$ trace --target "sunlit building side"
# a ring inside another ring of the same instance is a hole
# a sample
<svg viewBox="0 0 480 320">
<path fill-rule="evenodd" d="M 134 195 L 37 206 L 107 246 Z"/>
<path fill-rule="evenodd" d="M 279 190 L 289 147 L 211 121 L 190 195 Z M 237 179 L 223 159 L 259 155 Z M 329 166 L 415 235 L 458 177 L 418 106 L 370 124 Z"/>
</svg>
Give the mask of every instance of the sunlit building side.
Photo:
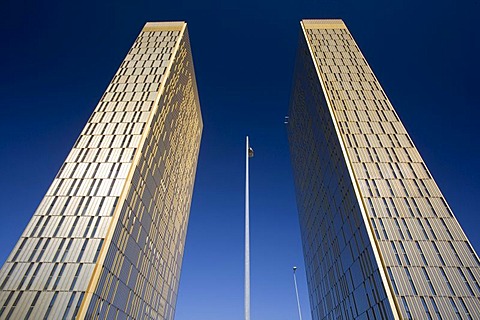
<svg viewBox="0 0 480 320">
<path fill-rule="evenodd" d="M 203 126 L 187 28 L 184 22 L 146 23 L 123 61 L 22 235 L 0 271 L 0 319 L 173 319 L 174 314 L 201 136 Z"/>
</svg>

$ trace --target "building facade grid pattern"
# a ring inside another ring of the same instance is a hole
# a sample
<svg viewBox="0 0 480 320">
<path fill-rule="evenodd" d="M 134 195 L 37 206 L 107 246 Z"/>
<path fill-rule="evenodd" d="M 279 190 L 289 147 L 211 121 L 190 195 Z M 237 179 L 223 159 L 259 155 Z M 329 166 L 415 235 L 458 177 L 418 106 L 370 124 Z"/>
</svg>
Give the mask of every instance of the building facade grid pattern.
<svg viewBox="0 0 480 320">
<path fill-rule="evenodd" d="M 341 146 L 336 136 L 333 122 L 327 108 L 325 98 L 322 94 L 320 83 L 316 79 L 315 69 L 305 39 L 300 37 L 294 76 L 294 84 L 288 123 L 288 134 L 293 166 L 300 223 L 311 309 L 313 319 L 345 319 L 362 318 L 393 319 L 385 290 L 372 248 L 369 244 L 367 229 L 361 218 L 360 206 L 356 200 L 355 192 L 351 184 L 345 160 L 342 156 Z"/>
<path fill-rule="evenodd" d="M 132 182 L 122 209 L 102 268 L 100 277 L 87 312 L 87 318 L 92 319 L 116 318 L 151 319 L 173 319 L 176 300 L 191 199 L 202 130 L 202 123 L 193 68 L 193 64 L 187 30 L 180 41 L 169 76 L 165 85 L 165 90 L 159 101 L 159 108 L 153 117 L 152 124 L 133 174 Z"/>
<path fill-rule="evenodd" d="M 396 304 L 391 308 L 398 308 L 404 319 L 434 318 L 449 319 L 474 319 L 480 317 L 479 303 L 480 291 L 478 285 L 480 278 L 479 259 L 446 202 L 396 113 L 348 30 L 341 21 L 314 21 L 303 21 L 304 31 L 301 37 L 307 40 L 311 49 L 308 55 L 319 70 L 319 75 L 314 75 L 315 81 L 323 84 L 322 94 L 328 101 L 340 134 L 335 138 L 344 145 L 347 152 L 344 156 L 353 168 L 353 182 L 357 185 L 361 195 L 360 204 L 365 207 L 375 239 L 369 246 L 376 246 L 381 254 L 380 263 L 388 275 L 390 287 L 396 298 Z M 294 160 L 294 170 L 297 165 Z"/>
<path fill-rule="evenodd" d="M 163 23 L 153 31 L 142 31 L 119 68 L 33 216 L 0 272 L 0 318 L 13 319 L 72 319 L 77 316 L 95 267 L 123 189 L 136 181 L 126 181 L 151 113 L 159 99 L 159 91 L 167 80 L 167 70 L 174 62 L 174 50 L 180 39 L 185 23 Z M 168 218 L 179 219 L 186 226 L 185 209 L 189 210 L 192 182 L 176 180 L 177 188 L 188 188 L 190 193 L 184 191 L 181 196 L 187 196 L 178 218 L 171 211 Z M 199 128 L 190 138 L 195 144 L 182 142 L 182 146 L 197 148 L 201 129 L 201 119 L 198 102 L 190 99 L 192 112 Z M 179 160 L 185 167 L 180 169 L 195 173 L 197 150 L 189 153 L 192 158 Z M 174 252 L 181 256 L 182 245 Z M 174 271 L 179 273 L 179 265 L 175 265 Z M 176 258 L 175 263 L 181 264 L 181 258 Z M 164 186 L 164 193 L 172 191 Z M 196 95 L 196 84 L 191 91 Z M 174 298 L 168 301 L 174 306 Z M 193 75 L 193 65 L 189 70 Z M 149 165 L 154 159 L 148 159 Z M 155 137 L 160 138 L 158 132 Z"/>
</svg>

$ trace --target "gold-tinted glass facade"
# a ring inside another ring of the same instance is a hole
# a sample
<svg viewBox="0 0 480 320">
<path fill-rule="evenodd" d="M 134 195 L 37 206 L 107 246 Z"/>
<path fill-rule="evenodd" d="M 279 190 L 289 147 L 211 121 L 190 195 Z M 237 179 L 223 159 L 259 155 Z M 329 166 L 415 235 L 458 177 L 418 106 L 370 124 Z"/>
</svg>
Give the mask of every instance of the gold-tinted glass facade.
<svg viewBox="0 0 480 320">
<path fill-rule="evenodd" d="M 480 265 L 479 260 L 396 113 L 348 30 L 341 20 L 303 20 L 296 65 L 288 128 L 305 258 L 313 318 L 320 319 L 334 317 L 380 319 L 386 317 L 376 311 L 385 309 L 389 317 L 409 319 L 480 319 Z M 356 295 L 357 289 L 362 288 L 363 295 Z M 374 277 L 374 283 L 369 279 L 373 271 Z"/>
<path fill-rule="evenodd" d="M 27 227 L 0 272 L 0 318 L 25 319 L 142 318 L 147 317 L 169 319 L 173 317 L 201 135 L 203 125 L 200 110 L 187 29 L 185 22 L 167 22 L 163 23 L 147 23 L 129 51 Z"/>
</svg>

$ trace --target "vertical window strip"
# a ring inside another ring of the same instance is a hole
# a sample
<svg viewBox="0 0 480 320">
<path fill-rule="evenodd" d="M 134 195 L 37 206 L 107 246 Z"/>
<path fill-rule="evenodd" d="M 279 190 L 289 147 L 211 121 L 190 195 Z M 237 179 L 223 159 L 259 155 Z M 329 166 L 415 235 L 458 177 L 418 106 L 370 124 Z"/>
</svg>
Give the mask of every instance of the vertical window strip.
<svg viewBox="0 0 480 320">
<path fill-rule="evenodd" d="M 466 315 L 468 320 L 473 320 L 473 319 L 464 301 L 462 297 L 459 297 L 459 300 Z"/>
<path fill-rule="evenodd" d="M 102 246 L 103 244 L 104 239 L 101 239 L 99 244 L 97 248 L 97 250 L 95 254 L 93 262 L 95 263 L 96 262 Z"/>
<path fill-rule="evenodd" d="M 44 290 L 47 290 L 48 287 L 58 266 L 58 263 L 55 263 L 54 267 L 53 267 L 51 272 L 44 287 Z"/>
<path fill-rule="evenodd" d="M 67 195 L 71 196 L 72 194 L 73 189 L 77 183 L 81 181 L 81 179 L 73 179 L 73 182 L 71 183 L 71 187 L 70 185 L 68 192 L 67 190 Z M 85 154 L 86 156 L 86 153 Z M 70 200 L 70 197 L 69 198 Z"/>
<path fill-rule="evenodd" d="M 426 240 L 430 239 L 429 238 L 427 233 L 420 219 L 417 219 L 417 221 L 421 230 L 422 230 L 422 232 Z"/>
<path fill-rule="evenodd" d="M 406 312 L 407 319 L 411 320 L 412 318 L 412 316 L 410 310 L 406 301 L 405 297 L 402 296 L 401 298 L 404 308 Z"/>
<path fill-rule="evenodd" d="M 57 277 L 53 285 L 52 289 L 55 290 L 57 287 L 60 281 L 66 266 L 66 264 L 63 264 L 58 275 L 57 276 Z"/>
<path fill-rule="evenodd" d="M 3 290 L 4 288 L 4 287 L 10 278 L 12 274 L 16 268 L 17 266 L 17 262 L 14 262 L 12 266 L 4 280 L 1 286 L 0 285 L 0 290 Z"/>
<path fill-rule="evenodd" d="M 475 287 L 477 288 L 477 292 L 480 293 L 480 285 L 478 285 L 478 281 L 477 280 L 473 274 L 472 270 L 469 269 L 471 268 L 467 268 L 468 273 L 470 276 L 470 280 L 471 278 L 474 284 L 475 282 Z"/>
<path fill-rule="evenodd" d="M 74 288 L 77 280 L 78 280 L 78 278 L 83 266 L 82 262 L 78 267 L 76 272 L 74 278 L 70 287 L 70 291 L 73 291 Z"/>
<path fill-rule="evenodd" d="M 48 216 L 42 226 L 38 234 L 38 236 L 42 236 L 44 235 L 44 231 L 47 225 L 51 219 L 51 216 Z"/>
<path fill-rule="evenodd" d="M 445 266 L 446 265 L 444 260 L 440 253 L 440 252 L 435 242 L 432 242 L 432 244 L 436 253 L 437 256 L 443 266 Z"/>
<path fill-rule="evenodd" d="M 21 252 L 27 240 L 27 238 L 23 238 L 21 243 L 18 249 L 13 257 L 11 261 L 16 261 L 18 256 Z"/>
<path fill-rule="evenodd" d="M 78 216 L 84 200 L 85 200 L 85 197 L 81 197 L 79 202 L 78 203 L 77 207 L 74 213 L 75 216 Z"/>
<path fill-rule="evenodd" d="M 475 296 L 475 295 L 466 277 L 461 268 L 458 267 L 457 269 L 462 279 L 464 284 L 468 290 L 471 296 Z"/>
<path fill-rule="evenodd" d="M 389 201 L 394 212 L 396 217 L 399 217 L 399 214 L 394 202 L 393 203 L 393 199 L 391 198 L 389 198 Z"/>
<path fill-rule="evenodd" d="M 410 214 L 411 217 L 414 217 L 415 215 L 407 199 L 408 198 L 403 198 L 404 202 L 404 206 L 405 205 L 407 209 Z M 403 188 L 405 193 L 407 193 L 406 190 L 405 185 L 402 183 Z M 398 180 L 401 182 L 402 182 L 402 180 Z"/>
<path fill-rule="evenodd" d="M 385 198 L 382 198 L 385 208 L 385 209 L 387 212 L 389 216 L 389 217 L 393 217 L 392 214 L 392 213 L 387 202 Z M 388 181 L 387 179 L 386 181 Z"/>
<path fill-rule="evenodd" d="M 57 291 L 56 291 L 53 296 L 48 307 L 43 319 L 46 320 L 47 320 L 50 313 L 55 303 L 55 301 L 57 298 L 59 292 Z"/>
<path fill-rule="evenodd" d="M 377 226 L 375 222 L 375 219 L 373 218 L 371 218 L 371 220 L 374 231 L 375 234 L 377 239 L 380 239 L 380 237 Z"/>
<path fill-rule="evenodd" d="M 404 246 L 402 242 L 399 242 L 400 247 L 402 251 L 402 254 L 407 265 L 411 265 L 410 261 L 407 254 Z"/>
<path fill-rule="evenodd" d="M 83 238 L 86 238 L 89 230 L 90 230 L 94 217 L 92 215 L 89 220 L 83 235 Z"/>
<path fill-rule="evenodd" d="M 116 197 L 114 201 L 114 203 L 112 207 L 112 209 L 110 215 L 111 216 L 113 216 L 114 211 L 117 205 L 117 204 L 119 197 Z M 112 185 L 113 187 L 113 184 Z"/>
<path fill-rule="evenodd" d="M 428 284 L 431 291 L 432 295 L 436 295 L 436 292 L 431 281 L 431 280 L 425 267 L 422 267 L 423 272 L 426 280 Z"/>
<path fill-rule="evenodd" d="M 42 263 L 38 263 L 36 268 L 33 274 L 26 287 L 26 290 L 29 290 L 35 279 L 38 273 L 38 272 L 42 265 Z"/>
<path fill-rule="evenodd" d="M 45 254 L 46 249 L 49 244 L 51 239 L 49 238 L 47 238 L 38 256 L 36 260 L 37 262 L 41 260 L 42 259 L 44 252 Z"/>
<path fill-rule="evenodd" d="M 86 249 L 87 244 L 88 246 L 88 240 L 90 239 L 86 238 L 88 239 L 83 240 L 83 244 L 81 250 L 77 259 L 77 263 L 81 261 L 84 253 Z"/>
<path fill-rule="evenodd" d="M 444 219 L 442 218 L 440 218 L 440 222 L 441 221 L 446 233 L 448 234 L 449 238 L 453 240 L 454 238 L 447 225 Z"/>
<path fill-rule="evenodd" d="M 97 218 L 95 219 L 97 219 L 91 234 L 90 237 L 94 237 L 99 225 L 101 218 L 102 217 L 97 216 Z"/>
<path fill-rule="evenodd" d="M 55 190 L 53 193 L 53 194 L 57 194 L 62 185 L 65 180 L 66 179 L 58 179 L 59 181 Z"/>
<path fill-rule="evenodd" d="M 437 237 L 428 219 L 423 220 L 425 221 L 428 227 L 431 234 L 436 241 L 437 239 Z"/>
<path fill-rule="evenodd" d="M 77 186 L 73 194 L 74 195 L 78 195 L 80 188 L 82 184 L 85 180 L 83 179 L 79 179 L 78 182 Z M 82 199 L 83 201 L 83 196 Z"/>
<path fill-rule="evenodd" d="M 6 309 L 6 308 L 15 292 L 14 291 L 10 291 L 10 292 L 1 309 L 0 310 L 0 317 L 1 317 L 3 313 Z"/>
<path fill-rule="evenodd" d="M 87 201 L 82 212 L 82 215 L 85 215 L 86 213 L 92 198 L 91 196 L 87 196 Z"/>
<path fill-rule="evenodd" d="M 52 210 L 55 205 L 58 198 L 59 197 L 55 196 L 54 197 L 50 206 L 45 214 L 47 217 L 51 212 Z M 32 237 L 34 235 L 35 231 L 32 233 Z M 43 216 L 42 217 L 43 219 Z"/>
<path fill-rule="evenodd" d="M 64 220 L 65 220 L 65 216 L 62 216 L 54 232 L 53 237 L 55 238 L 57 235 L 59 231 L 59 230 L 63 224 Z"/>
<path fill-rule="evenodd" d="M 103 180 L 104 179 L 97 179 L 99 180 L 95 180 L 98 182 L 96 186 L 95 190 L 93 194 L 93 196 L 97 196 L 101 185 Z M 94 173 L 96 174 L 97 170 L 98 170 L 99 166 L 97 166 Z"/>
<path fill-rule="evenodd" d="M 23 291 L 20 291 L 17 296 L 11 307 L 9 312 L 6 317 L 6 319 L 11 319 L 11 315 L 12 315 L 17 305 L 23 294 Z"/>
<path fill-rule="evenodd" d="M 383 236 L 386 238 L 384 239 L 388 239 L 388 238 L 385 228 L 383 221 L 380 217 L 378 220 L 380 224 Z"/>
<path fill-rule="evenodd" d="M 460 263 L 458 264 L 462 266 L 464 265 L 453 244 L 450 240 L 449 243 L 451 249 L 454 254 L 455 258 L 456 256 L 457 262 Z"/>
<path fill-rule="evenodd" d="M 394 219 L 395 224 L 398 232 L 399 233 L 402 240 L 405 240 L 405 238 L 401 229 L 400 225 L 398 221 L 398 219 Z"/>
<path fill-rule="evenodd" d="M 66 238 L 62 238 L 62 239 L 58 248 L 54 256 L 52 261 L 55 262 L 56 262 L 59 255 L 66 240 Z"/>
<path fill-rule="evenodd" d="M 36 233 L 37 230 L 42 222 L 44 218 L 44 216 L 40 216 L 40 217 L 35 225 L 35 226 L 30 235 L 30 237 L 34 237 Z M 55 197 L 49 209 L 50 210 L 53 206 L 56 199 Z M 48 210 L 47 213 L 48 215 Z"/>
<path fill-rule="evenodd" d="M 74 291 L 70 298 L 67 305 L 66 309 L 62 318 L 62 320 L 66 320 L 68 316 L 68 314 L 70 310 L 74 300 L 76 294 Z"/>
<path fill-rule="evenodd" d="M 391 245 L 392 249 L 393 249 L 396 260 L 399 266 L 403 265 L 402 264 L 397 250 L 394 242 L 392 240 Z"/>
<path fill-rule="evenodd" d="M 449 300 L 454 311 L 457 318 L 458 319 L 462 320 L 462 318 L 458 309 L 452 297 L 449 297 Z"/>
<path fill-rule="evenodd" d="M 420 297 L 426 316 L 427 314 L 427 320 L 432 320 L 432 317 L 427 305 L 424 297 L 422 296 Z"/>
<path fill-rule="evenodd" d="M 79 219 L 81 217 L 77 216 L 75 219 L 73 224 L 68 235 L 68 238 L 71 238 L 76 227 Z"/>
<path fill-rule="evenodd" d="M 62 262 L 64 262 L 68 254 L 72 244 L 73 240 L 73 238 L 70 238 L 66 248 L 62 256 L 61 261 Z"/>
<path fill-rule="evenodd" d="M 424 264 L 426 267 L 428 264 L 426 258 L 422 249 L 421 248 L 421 247 L 418 241 L 416 241 L 416 246 L 418 250 Z"/>
<path fill-rule="evenodd" d="M 25 320 L 29 319 L 30 316 L 36 304 L 41 292 L 39 291 L 38 291 L 35 296 L 33 300 L 25 317 Z"/>
<path fill-rule="evenodd" d="M 19 284 L 17 288 L 17 290 L 20 290 L 23 285 L 25 282 L 34 264 L 33 262 L 31 263 L 30 263 Z"/>
<path fill-rule="evenodd" d="M 414 283 L 410 273 L 408 269 L 409 268 L 405 268 L 405 272 L 407 276 L 407 278 L 409 282 L 412 289 L 414 295 L 417 295 L 417 291 L 414 285 Z"/>
<path fill-rule="evenodd" d="M 410 228 L 407 226 L 405 218 L 401 218 L 401 219 L 406 231 L 410 241 L 411 240 L 413 239 L 412 236 L 411 231 L 410 233 Z"/>
<path fill-rule="evenodd" d="M 68 197 L 67 200 L 63 206 L 61 213 L 60 211 L 60 216 L 63 216 L 67 210 L 68 205 L 70 204 L 70 199 L 71 201 L 72 197 Z"/>
<path fill-rule="evenodd" d="M 33 259 L 36 254 L 38 250 L 38 249 L 43 241 L 43 238 L 39 238 L 41 239 L 37 239 L 37 241 L 33 251 L 32 252 L 29 258 L 28 257 L 28 262 L 34 261 L 33 260 Z"/>
<path fill-rule="evenodd" d="M 398 289 L 396 285 L 395 280 L 393 276 L 393 274 L 390 267 L 387 267 L 387 271 L 393 287 L 394 291 L 394 292 L 397 296 L 399 293 L 398 294 Z"/>
<path fill-rule="evenodd" d="M 442 320 L 442 318 L 440 312 L 436 303 L 433 297 L 430 297 L 430 300 L 432 304 L 438 320 Z"/>
<path fill-rule="evenodd" d="M 102 198 L 98 207 L 96 214 L 98 216 L 100 216 L 100 213 L 104 204 L 105 198 L 106 197 L 102 197 Z M 99 188 L 100 184 L 100 182 L 98 185 Z M 97 189 L 98 191 L 98 188 Z"/>
</svg>

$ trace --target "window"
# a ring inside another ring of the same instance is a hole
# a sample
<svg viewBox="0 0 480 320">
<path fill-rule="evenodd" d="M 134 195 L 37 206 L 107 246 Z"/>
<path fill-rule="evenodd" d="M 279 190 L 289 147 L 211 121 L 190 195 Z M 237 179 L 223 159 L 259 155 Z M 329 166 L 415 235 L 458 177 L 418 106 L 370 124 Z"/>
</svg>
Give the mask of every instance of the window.
<svg viewBox="0 0 480 320">
<path fill-rule="evenodd" d="M 447 286 L 449 289 L 451 294 L 454 295 L 455 295 L 455 293 L 451 284 L 443 268 L 440 268 L 441 273 L 444 280 L 447 285 Z"/>
<path fill-rule="evenodd" d="M 407 303 L 405 297 L 402 296 L 401 299 L 406 313 L 407 319 L 411 320 L 412 318 L 412 316 Z"/>
<path fill-rule="evenodd" d="M 393 274 L 390 267 L 387 267 L 387 271 L 393 287 L 394 291 L 394 292 L 397 296 L 399 294 L 398 289 L 395 282 L 393 275 Z"/>
<path fill-rule="evenodd" d="M 58 291 L 57 290 L 54 294 L 46 312 L 43 319 L 46 320 L 47 320 L 50 313 L 52 309 L 54 304 L 55 304 L 55 301 L 58 295 Z"/>
<path fill-rule="evenodd" d="M 414 295 L 417 295 L 417 291 L 414 285 L 414 283 L 410 273 L 408 269 L 409 268 L 405 268 L 405 272 L 407 276 L 407 278 L 409 282 L 412 289 Z"/>
<path fill-rule="evenodd" d="M 432 304 L 436 315 L 438 320 L 442 320 L 442 318 L 440 312 L 436 303 L 433 297 L 430 297 L 430 300 Z"/>
<path fill-rule="evenodd" d="M 38 291 L 33 300 L 25 317 L 25 319 L 29 319 L 30 316 L 35 306 L 39 296 L 41 292 L 39 291 Z"/>
<path fill-rule="evenodd" d="M 432 295 L 436 295 L 436 292 L 434 288 L 430 278 L 429 277 L 428 272 L 427 274 L 426 268 L 422 267 L 422 270 L 424 274 L 426 280 L 430 288 Z"/>
<path fill-rule="evenodd" d="M 9 312 L 6 317 L 6 319 L 10 319 L 10 318 L 14 311 L 20 299 L 23 294 L 23 291 L 20 291 L 17 296 L 17 297 L 13 303 Z"/>
<path fill-rule="evenodd" d="M 429 310 L 425 300 L 424 297 L 420 297 L 424 310 L 427 316 L 427 318 L 428 320 L 432 320 L 432 317 Z"/>
</svg>

